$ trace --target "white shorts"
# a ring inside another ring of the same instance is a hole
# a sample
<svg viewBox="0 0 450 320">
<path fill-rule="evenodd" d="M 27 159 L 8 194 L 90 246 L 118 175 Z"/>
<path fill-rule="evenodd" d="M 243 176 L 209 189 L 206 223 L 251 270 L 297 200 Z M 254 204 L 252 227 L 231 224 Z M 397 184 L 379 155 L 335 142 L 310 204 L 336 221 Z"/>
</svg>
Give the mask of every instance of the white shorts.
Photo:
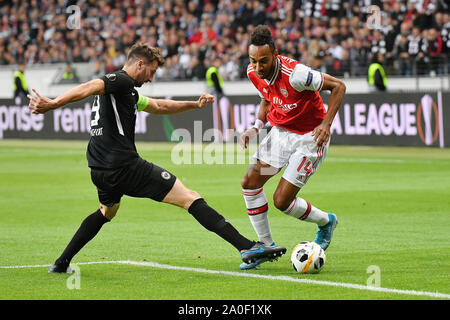
<svg viewBox="0 0 450 320">
<path fill-rule="evenodd" d="M 311 132 L 301 135 L 279 127 L 274 126 L 269 133 L 261 142 L 258 149 L 253 157 L 276 168 L 280 169 L 286 167 L 282 177 L 289 182 L 300 188 L 304 186 L 312 174 L 318 169 L 325 158 L 330 144 L 330 138 L 325 146 L 318 147 Z"/>
</svg>

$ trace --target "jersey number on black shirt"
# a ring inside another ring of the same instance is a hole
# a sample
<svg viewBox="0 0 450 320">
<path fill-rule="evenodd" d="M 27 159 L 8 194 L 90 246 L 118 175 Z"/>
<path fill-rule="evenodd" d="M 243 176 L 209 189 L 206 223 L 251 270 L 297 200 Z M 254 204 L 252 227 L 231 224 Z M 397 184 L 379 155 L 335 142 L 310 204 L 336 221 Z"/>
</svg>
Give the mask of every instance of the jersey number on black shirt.
<svg viewBox="0 0 450 320">
<path fill-rule="evenodd" d="M 138 100 L 138 93 L 135 89 L 136 84 L 134 79 L 129 76 L 125 71 L 121 70 L 106 75 L 101 78 L 105 83 L 105 94 L 96 96 L 94 98 L 91 111 L 91 128 L 90 132 L 91 136 L 87 151 L 88 166 L 92 167 L 101 168 L 118 168 L 139 157 L 135 145 L 135 128 L 137 108 L 136 104 Z"/>
</svg>

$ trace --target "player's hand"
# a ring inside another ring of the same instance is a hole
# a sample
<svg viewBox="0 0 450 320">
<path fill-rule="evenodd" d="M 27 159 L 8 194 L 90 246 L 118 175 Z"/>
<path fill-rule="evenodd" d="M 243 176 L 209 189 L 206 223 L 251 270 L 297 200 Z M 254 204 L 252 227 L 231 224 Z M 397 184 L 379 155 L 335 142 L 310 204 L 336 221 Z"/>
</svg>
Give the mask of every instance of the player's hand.
<svg viewBox="0 0 450 320">
<path fill-rule="evenodd" d="M 329 122 L 323 122 L 312 131 L 312 134 L 314 137 L 313 141 L 317 143 L 317 146 L 322 147 L 320 146 L 325 145 L 330 137 L 330 132 L 331 124 L 327 123 Z"/>
<path fill-rule="evenodd" d="M 29 109 L 31 109 L 33 114 L 42 114 L 50 110 L 55 108 L 55 103 L 50 99 L 46 97 L 42 96 L 34 89 L 31 90 L 35 93 L 36 97 L 31 96 L 33 95 L 28 94 L 27 96 L 30 100 L 29 105 Z"/>
<path fill-rule="evenodd" d="M 258 129 L 256 128 L 249 128 L 251 129 L 247 129 L 245 132 L 240 135 L 239 142 L 242 148 L 245 149 L 246 149 L 251 138 L 252 140 L 258 133 Z"/>
<path fill-rule="evenodd" d="M 202 94 L 199 98 L 197 102 L 198 106 L 198 108 L 202 108 L 206 106 L 209 102 L 210 103 L 214 102 L 214 98 L 215 99 L 213 95 L 206 93 L 202 93 Z"/>
</svg>

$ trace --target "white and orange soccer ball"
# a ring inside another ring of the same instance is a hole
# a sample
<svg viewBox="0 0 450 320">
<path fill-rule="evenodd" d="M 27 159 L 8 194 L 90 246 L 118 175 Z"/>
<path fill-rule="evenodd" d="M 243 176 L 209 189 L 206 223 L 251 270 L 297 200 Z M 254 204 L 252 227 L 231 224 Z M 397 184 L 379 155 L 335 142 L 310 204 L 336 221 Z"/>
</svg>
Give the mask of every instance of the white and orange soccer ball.
<svg viewBox="0 0 450 320">
<path fill-rule="evenodd" d="M 308 273 L 319 273 L 323 267 L 326 260 L 326 256 L 324 250 L 315 242 L 306 241 L 298 244 L 293 248 L 291 255 L 291 262 L 293 267 L 297 272 L 305 274 Z"/>
</svg>

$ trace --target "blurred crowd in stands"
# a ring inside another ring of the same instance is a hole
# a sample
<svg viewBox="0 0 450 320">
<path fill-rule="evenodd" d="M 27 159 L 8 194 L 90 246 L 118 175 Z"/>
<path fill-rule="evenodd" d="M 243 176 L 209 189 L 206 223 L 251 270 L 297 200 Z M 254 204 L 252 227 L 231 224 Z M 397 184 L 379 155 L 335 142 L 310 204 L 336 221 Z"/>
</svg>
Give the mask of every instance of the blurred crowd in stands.
<svg viewBox="0 0 450 320">
<path fill-rule="evenodd" d="M 136 41 L 143 41 L 160 48 L 166 60 L 165 66 L 159 69 L 156 80 L 204 80 L 206 70 L 217 55 L 221 58 L 222 64 L 219 70 L 224 80 L 235 80 L 245 78 L 248 62 L 248 47 L 250 34 L 256 25 L 266 24 L 271 27 L 279 53 L 296 59 L 314 68 L 338 77 L 349 76 L 366 76 L 368 66 L 376 55 L 382 55 L 385 69 L 390 75 L 436 75 L 449 73 L 450 56 L 450 9 L 448 0 L 377 0 L 315 0 L 311 1 L 293 0 L 90 0 L 79 1 L 58 0 L 14 0 L 0 2 L 0 66 L 23 62 L 27 64 L 94 62 L 96 66 L 95 75 L 121 68 L 125 61 L 127 49 Z"/>
</svg>

